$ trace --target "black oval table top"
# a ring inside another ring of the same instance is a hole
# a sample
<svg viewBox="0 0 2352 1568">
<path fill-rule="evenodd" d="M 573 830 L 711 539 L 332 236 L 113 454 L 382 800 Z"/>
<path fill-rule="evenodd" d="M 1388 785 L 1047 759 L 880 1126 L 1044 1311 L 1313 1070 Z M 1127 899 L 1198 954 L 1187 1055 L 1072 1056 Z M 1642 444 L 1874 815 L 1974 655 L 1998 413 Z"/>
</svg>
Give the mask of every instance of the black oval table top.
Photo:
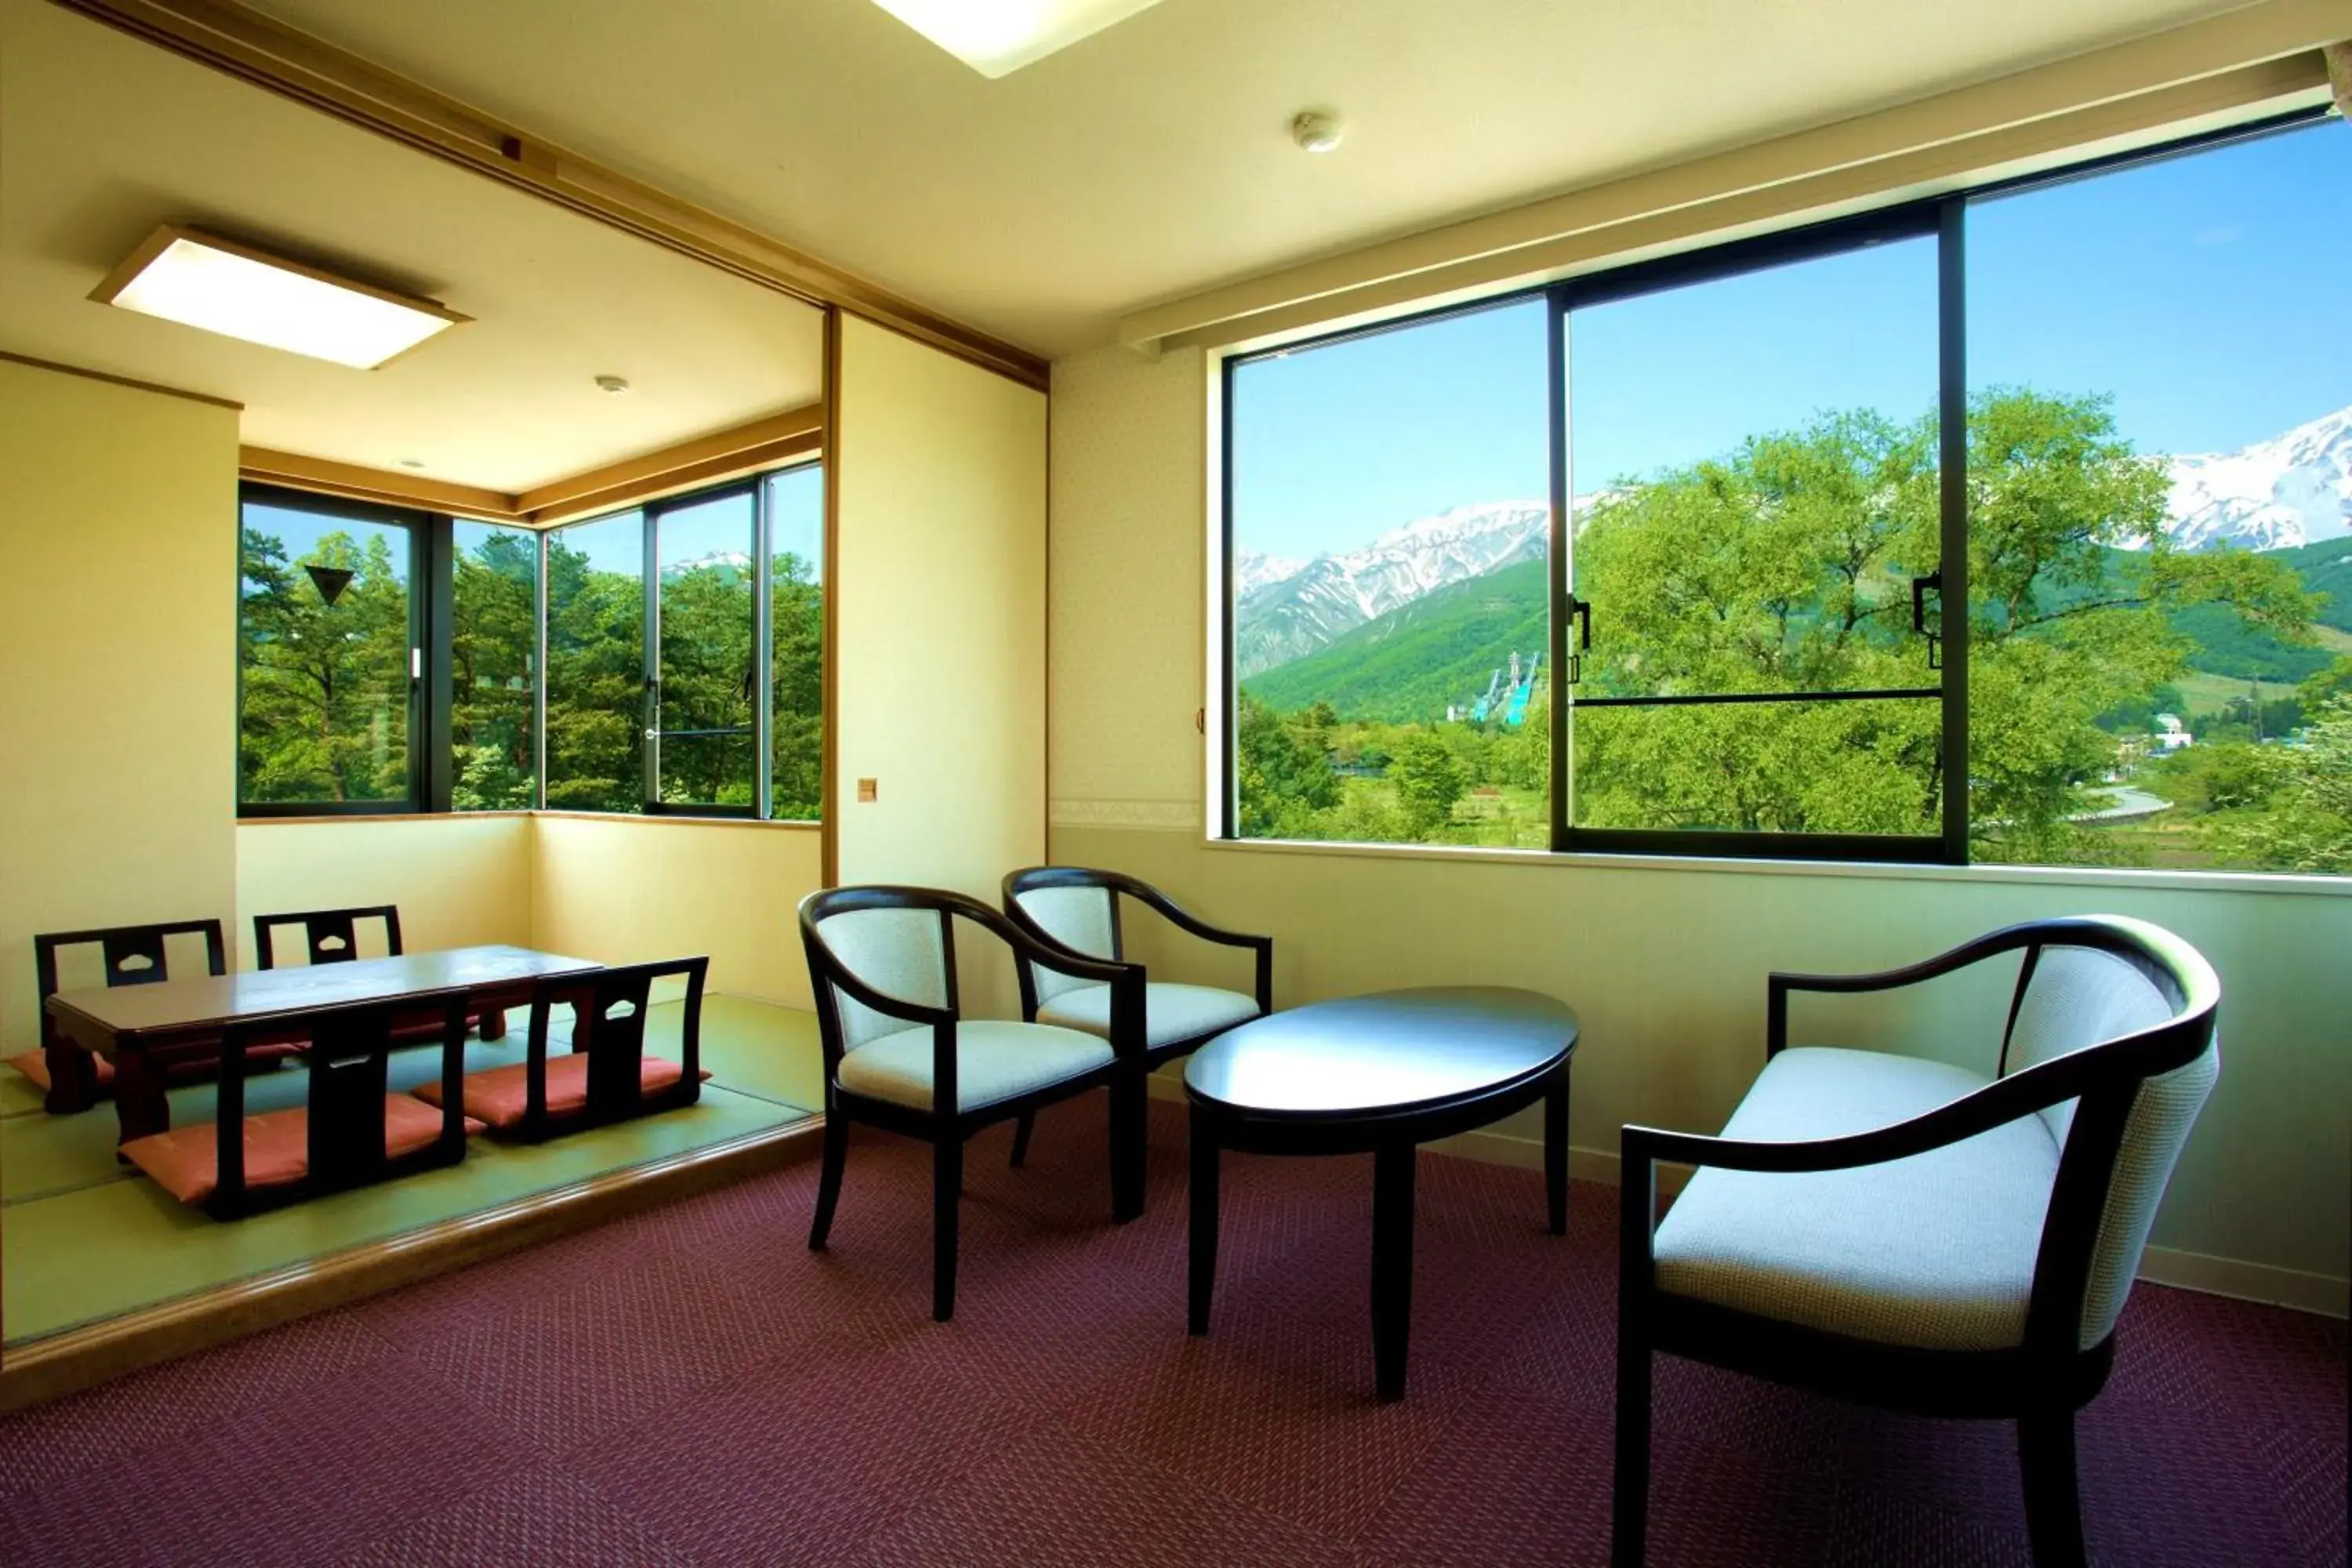
<svg viewBox="0 0 2352 1568">
<path fill-rule="evenodd" d="M 1572 1010 L 1556 999 L 1526 990 L 1495 987 L 1448 987 L 1393 991 L 1331 1000 L 1275 1014 L 1227 1031 L 1189 1058 L 1185 1077 L 1189 1095 L 1258 1120 L 1334 1121 L 1442 1108 L 1549 1071 L 1574 1050 L 1580 1026 Z"/>
</svg>

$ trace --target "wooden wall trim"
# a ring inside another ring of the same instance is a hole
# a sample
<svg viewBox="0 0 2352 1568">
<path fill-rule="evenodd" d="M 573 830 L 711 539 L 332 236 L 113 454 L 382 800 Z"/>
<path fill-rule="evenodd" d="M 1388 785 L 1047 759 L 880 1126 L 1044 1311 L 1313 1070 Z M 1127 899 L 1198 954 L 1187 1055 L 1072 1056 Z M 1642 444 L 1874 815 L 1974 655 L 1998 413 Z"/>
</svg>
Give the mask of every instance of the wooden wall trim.
<svg viewBox="0 0 2352 1568">
<path fill-rule="evenodd" d="M 810 303 L 849 310 L 966 361 L 1042 391 L 1047 384 L 1047 362 L 1039 355 L 968 327 L 750 227 L 621 174 L 446 95 L 229 0 L 54 0 L 55 4 L 344 121 Z"/>
<path fill-rule="evenodd" d="M 777 462 L 822 449 L 824 416 L 823 405 L 815 404 L 689 440 L 645 456 L 599 467 L 533 489 L 511 498 L 518 511 L 540 525 L 643 500 L 658 491 Z"/>
<path fill-rule="evenodd" d="M 174 397 L 239 412 L 246 406 L 240 402 L 83 367 L 71 365 L 0 349 L 0 360 L 34 368 Z"/>
<path fill-rule="evenodd" d="M 783 464 L 824 450 L 824 406 L 812 405 L 694 438 L 657 451 L 589 470 L 517 494 L 251 446 L 240 447 L 241 478 L 330 495 L 540 528 L 738 474 Z"/>
<path fill-rule="evenodd" d="M 515 508 L 515 497 L 505 492 L 251 446 L 239 447 L 240 475 L 243 479 L 319 493 L 501 521 L 527 522 L 527 515 Z"/>
</svg>

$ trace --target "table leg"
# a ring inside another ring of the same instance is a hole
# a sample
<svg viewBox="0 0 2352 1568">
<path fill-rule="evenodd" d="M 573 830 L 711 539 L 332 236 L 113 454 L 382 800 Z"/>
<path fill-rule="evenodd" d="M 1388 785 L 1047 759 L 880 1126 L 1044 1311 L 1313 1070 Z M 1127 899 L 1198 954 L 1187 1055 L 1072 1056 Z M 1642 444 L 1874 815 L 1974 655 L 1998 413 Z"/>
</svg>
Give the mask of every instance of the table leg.
<svg viewBox="0 0 2352 1568">
<path fill-rule="evenodd" d="M 120 1142 L 127 1142 L 143 1136 L 170 1130 L 171 1121 L 165 1070 L 143 1051 L 125 1050 L 116 1057 L 115 1096 L 120 1122 Z"/>
<path fill-rule="evenodd" d="M 1558 1237 L 1567 1234 L 1567 1215 L 1570 1084 L 1568 1066 L 1563 1062 L 1545 1095 L 1544 1109 L 1545 1175 L 1550 1233 Z"/>
<path fill-rule="evenodd" d="M 1409 1142 L 1381 1146 L 1375 1152 L 1372 1254 L 1372 1320 L 1377 1389 L 1381 1400 L 1392 1401 L 1402 1397 L 1406 1375 L 1412 1294 L 1416 1146 Z"/>
<path fill-rule="evenodd" d="M 1189 1331 L 1195 1336 L 1207 1334 L 1215 1274 L 1219 1224 L 1220 1150 L 1213 1120 L 1194 1107 L 1190 1117 L 1191 1163 L 1189 1191 L 1190 1235 L 1189 1258 Z"/>
<path fill-rule="evenodd" d="M 55 1115 L 75 1113 L 89 1109 L 97 1100 L 96 1058 L 75 1044 L 49 1043 L 44 1046 L 44 1056 L 51 1084 L 44 1099 L 45 1110 Z"/>
</svg>

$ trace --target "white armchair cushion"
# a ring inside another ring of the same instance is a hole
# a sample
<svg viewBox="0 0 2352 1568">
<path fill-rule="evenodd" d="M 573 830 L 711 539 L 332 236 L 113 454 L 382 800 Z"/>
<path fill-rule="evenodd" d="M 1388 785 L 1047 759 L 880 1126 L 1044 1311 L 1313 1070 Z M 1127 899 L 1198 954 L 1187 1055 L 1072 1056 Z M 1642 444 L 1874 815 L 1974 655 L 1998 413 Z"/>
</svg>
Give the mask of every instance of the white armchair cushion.
<svg viewBox="0 0 2352 1568">
<path fill-rule="evenodd" d="M 1227 990 L 1173 983 L 1147 983 L 1145 989 L 1145 1045 L 1155 1047 L 1225 1028 L 1257 1016 L 1259 1011 L 1253 997 Z M 1092 984 L 1062 993 L 1037 1012 L 1038 1022 L 1108 1037 L 1113 988 L 1107 984 Z"/>
<path fill-rule="evenodd" d="M 1770 1173 L 1703 1168 L 1676 1198 L 1655 1233 L 1656 1283 L 1664 1291 L 1853 1338 L 1910 1347 L 1984 1350 L 2021 1344 L 2035 1262 L 2060 1151 L 2042 1118 L 2032 1113 L 1952 1146 L 1883 1164 L 1825 1173 Z M 1942 1063 L 1866 1051 L 1804 1047 L 1784 1050 L 1769 1063 L 1723 1131 L 1725 1137 L 1750 1141 L 1814 1141 L 1906 1121 L 1987 1085 L 1985 1076 Z"/>
<path fill-rule="evenodd" d="M 1001 1101 L 1090 1072 L 1111 1062 L 1114 1054 L 1105 1041 L 1074 1030 L 1011 1021 L 972 1020 L 955 1025 L 958 1110 L 968 1110 Z M 924 1110 L 933 1109 L 934 1031 L 929 1026 L 917 1026 L 871 1039 L 844 1054 L 835 1076 L 842 1089 Z"/>
</svg>

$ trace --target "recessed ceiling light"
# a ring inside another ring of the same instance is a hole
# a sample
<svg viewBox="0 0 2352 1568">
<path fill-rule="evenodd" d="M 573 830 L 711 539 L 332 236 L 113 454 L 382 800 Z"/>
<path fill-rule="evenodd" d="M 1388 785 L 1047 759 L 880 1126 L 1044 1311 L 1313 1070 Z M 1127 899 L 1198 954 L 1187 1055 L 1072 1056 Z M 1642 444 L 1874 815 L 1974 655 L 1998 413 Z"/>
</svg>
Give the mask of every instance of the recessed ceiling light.
<svg viewBox="0 0 2352 1568">
<path fill-rule="evenodd" d="M 373 369 L 446 328 L 470 320 L 434 301 L 408 297 L 346 279 L 201 231 L 168 225 L 159 227 L 92 292 L 91 300 L 257 343 L 361 369 Z"/>
<path fill-rule="evenodd" d="M 426 466 L 423 461 L 413 458 L 403 458 L 399 460 L 401 467 L 411 469 L 422 469 Z"/>
<path fill-rule="evenodd" d="M 990 79 L 1002 77 L 1146 9 L 1158 0 L 874 0 L 877 5 Z"/>
<path fill-rule="evenodd" d="M 1317 110 L 1304 110 L 1295 117 L 1291 126 L 1294 141 L 1301 149 L 1311 153 L 1328 153 L 1339 145 L 1344 133 L 1344 127 L 1337 115 Z"/>
<path fill-rule="evenodd" d="M 594 384 L 601 390 L 609 395 L 624 395 L 630 391 L 630 384 L 623 377 L 614 374 L 601 374 L 594 377 Z"/>
</svg>

